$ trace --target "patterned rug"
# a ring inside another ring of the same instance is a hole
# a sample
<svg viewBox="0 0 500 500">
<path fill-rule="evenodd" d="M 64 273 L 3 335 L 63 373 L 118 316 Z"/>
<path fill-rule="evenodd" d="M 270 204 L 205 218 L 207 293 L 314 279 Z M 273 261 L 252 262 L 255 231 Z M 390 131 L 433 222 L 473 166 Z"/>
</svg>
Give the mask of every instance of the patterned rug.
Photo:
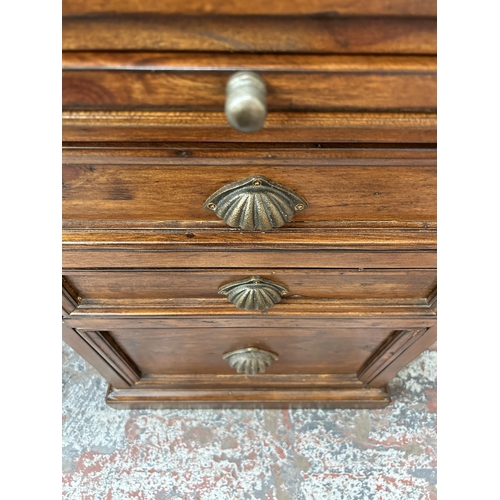
<svg viewBox="0 0 500 500">
<path fill-rule="evenodd" d="M 329 500 L 436 500 L 436 351 L 425 351 L 390 383 L 393 402 L 382 410 L 112 410 L 104 404 L 107 382 L 71 348 L 63 344 L 63 499 L 72 500 Z"/>
</svg>

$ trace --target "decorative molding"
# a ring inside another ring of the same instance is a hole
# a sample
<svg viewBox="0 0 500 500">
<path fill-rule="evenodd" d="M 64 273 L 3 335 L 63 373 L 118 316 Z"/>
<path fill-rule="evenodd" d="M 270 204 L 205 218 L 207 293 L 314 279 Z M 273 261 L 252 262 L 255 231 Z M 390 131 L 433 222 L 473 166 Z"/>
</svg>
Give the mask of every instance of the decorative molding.
<svg viewBox="0 0 500 500">
<path fill-rule="evenodd" d="M 274 374 L 264 373 L 254 377 L 242 377 L 236 374 L 171 374 L 167 375 L 149 374 L 145 375 L 134 386 L 138 388 L 151 388 L 208 388 L 214 386 L 221 388 L 257 388 L 261 387 L 286 388 L 306 388 L 313 387 L 333 389 L 367 387 L 353 374 Z"/>
<path fill-rule="evenodd" d="M 435 311 L 437 310 L 437 287 L 436 287 L 431 294 L 427 297 L 427 301 L 428 303 L 430 308 Z"/>
<path fill-rule="evenodd" d="M 164 141 L 166 136 L 173 141 L 193 141 L 218 142 L 222 132 L 226 141 L 251 142 L 281 142 L 293 132 L 303 142 L 343 142 L 347 141 L 386 142 L 389 133 L 392 143 L 416 143 L 435 144 L 437 140 L 436 132 L 437 120 L 437 113 L 354 113 L 332 112 L 270 112 L 267 117 L 266 128 L 247 137 L 230 127 L 223 112 L 155 111 L 76 111 L 63 111 L 63 141 L 109 141 L 138 140 Z"/>
<path fill-rule="evenodd" d="M 435 318 L 435 314 L 429 306 L 425 298 L 419 299 L 325 299 L 297 297 L 291 296 L 278 308 L 265 311 L 249 311 L 242 309 L 236 309 L 223 298 L 180 298 L 158 299 L 82 299 L 72 314 L 72 318 L 91 315 L 107 317 L 116 316 L 141 317 L 210 315 L 227 316 L 255 317 L 264 314 L 275 317 L 292 315 L 301 317 L 307 315 L 320 317 L 325 316 L 355 317 L 364 316 L 408 316 L 417 318 L 423 316 Z"/>
<path fill-rule="evenodd" d="M 78 306 L 81 299 L 73 288 L 63 276 L 62 281 L 62 311 L 63 317 L 70 315 Z"/>
<path fill-rule="evenodd" d="M 141 378 L 141 374 L 139 370 L 135 365 L 115 344 L 109 335 L 104 332 L 98 331 L 93 331 L 77 329 L 77 333 L 102 357 L 110 364 L 113 368 L 129 385 L 133 385 Z"/>
<path fill-rule="evenodd" d="M 391 402 L 387 387 L 377 388 L 364 387 L 352 388 L 319 388 L 314 386 L 299 388 L 276 388 L 258 389 L 245 387 L 241 388 L 184 388 L 157 388 L 149 389 L 143 388 L 117 389 L 109 385 L 105 403 L 117 409 L 130 409 L 137 408 L 141 409 L 182 408 L 192 409 L 199 408 L 213 409 L 222 408 L 291 408 L 295 409 L 308 408 L 382 408 Z"/>
<path fill-rule="evenodd" d="M 429 328 L 421 328 L 419 329 L 398 331 L 393 334 L 367 362 L 357 375 L 362 382 L 369 384 L 386 368 L 396 360 L 399 356 L 422 336 Z"/>
</svg>

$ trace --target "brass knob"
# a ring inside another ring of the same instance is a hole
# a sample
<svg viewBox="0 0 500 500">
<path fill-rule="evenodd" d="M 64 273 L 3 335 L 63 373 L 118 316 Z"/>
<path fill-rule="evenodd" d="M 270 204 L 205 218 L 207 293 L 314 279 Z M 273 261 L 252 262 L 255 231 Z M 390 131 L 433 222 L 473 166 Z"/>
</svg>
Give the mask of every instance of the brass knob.
<svg viewBox="0 0 500 500">
<path fill-rule="evenodd" d="M 235 368 L 238 373 L 243 373 L 247 375 L 253 375 L 259 373 L 264 373 L 266 368 L 270 366 L 274 361 L 278 360 L 278 355 L 274 353 L 253 347 L 245 348 L 223 354 L 223 359 L 227 360 L 229 364 L 232 368 Z"/>
<path fill-rule="evenodd" d="M 242 132 L 254 132 L 260 130 L 263 126 L 267 115 L 266 96 L 266 85 L 262 78 L 256 73 L 247 71 L 241 71 L 232 75 L 227 84 L 226 89 L 225 113 L 230 124 L 236 129 Z"/>
</svg>

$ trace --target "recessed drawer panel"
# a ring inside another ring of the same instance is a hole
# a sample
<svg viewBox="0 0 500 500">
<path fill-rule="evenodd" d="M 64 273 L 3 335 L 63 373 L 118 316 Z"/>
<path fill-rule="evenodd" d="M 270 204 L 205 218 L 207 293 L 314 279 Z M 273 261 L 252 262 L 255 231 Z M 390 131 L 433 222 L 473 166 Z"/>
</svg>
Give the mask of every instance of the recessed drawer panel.
<svg viewBox="0 0 500 500">
<path fill-rule="evenodd" d="M 131 359 L 143 375 L 190 374 L 237 374 L 236 369 L 231 367 L 223 355 L 233 351 L 251 346 L 276 354 L 278 359 L 273 361 L 264 371 L 269 374 L 355 374 L 376 350 L 394 331 L 382 328 L 373 329 L 363 328 L 328 328 L 315 330 L 266 328 L 236 328 L 215 329 L 123 329 L 106 332 L 129 359 Z"/>
</svg>

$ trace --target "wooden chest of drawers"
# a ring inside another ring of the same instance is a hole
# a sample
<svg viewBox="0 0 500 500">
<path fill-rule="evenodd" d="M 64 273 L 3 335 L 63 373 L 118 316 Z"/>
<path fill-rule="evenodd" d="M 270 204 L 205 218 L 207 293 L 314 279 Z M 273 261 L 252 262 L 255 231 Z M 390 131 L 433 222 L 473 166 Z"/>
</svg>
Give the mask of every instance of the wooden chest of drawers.
<svg viewBox="0 0 500 500">
<path fill-rule="evenodd" d="M 111 383 L 105 400 L 115 408 L 178 407 L 383 407 L 390 401 L 386 382 L 436 339 L 436 103 L 435 6 L 434 2 L 317 0 L 281 2 L 191 2 L 67 0 L 63 5 L 63 337 Z"/>
</svg>

